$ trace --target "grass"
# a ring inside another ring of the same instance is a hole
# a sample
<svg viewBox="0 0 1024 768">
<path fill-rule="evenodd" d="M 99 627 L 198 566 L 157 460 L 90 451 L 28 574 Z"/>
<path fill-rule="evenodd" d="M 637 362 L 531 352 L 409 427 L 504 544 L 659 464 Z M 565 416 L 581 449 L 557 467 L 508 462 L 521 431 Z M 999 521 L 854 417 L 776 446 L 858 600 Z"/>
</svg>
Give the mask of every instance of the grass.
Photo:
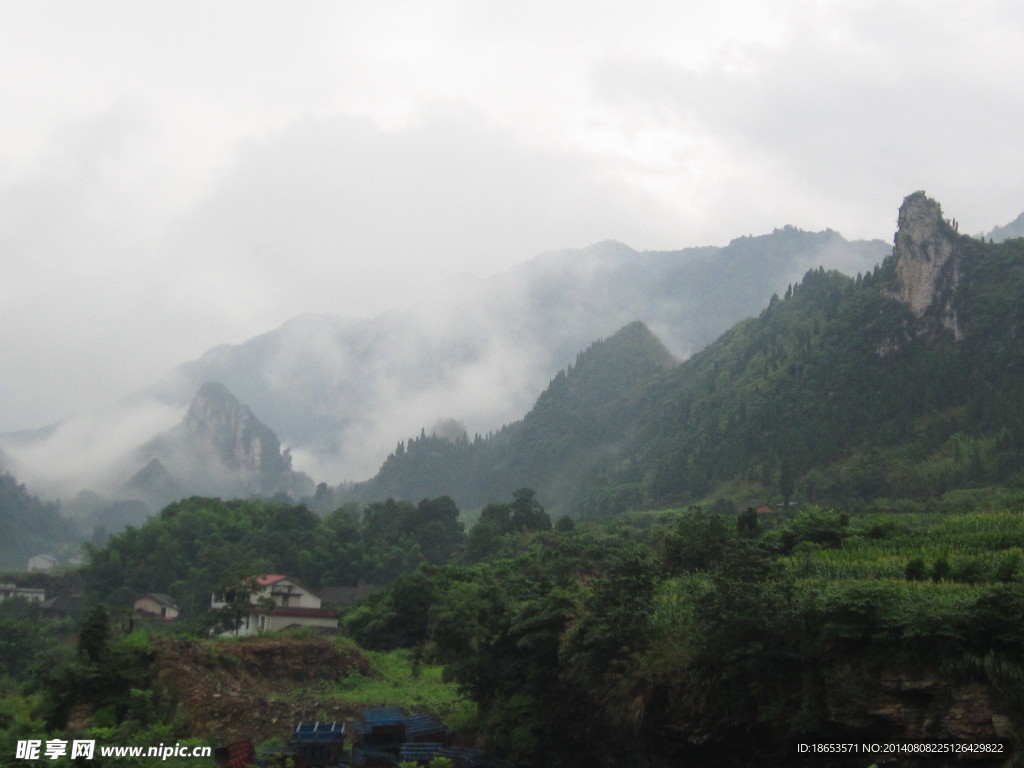
<svg viewBox="0 0 1024 768">
<path fill-rule="evenodd" d="M 460 692 L 456 683 L 444 682 L 441 666 L 415 663 L 412 651 L 405 649 L 384 652 L 365 652 L 373 667 L 369 676 L 354 672 L 340 682 L 332 685 L 329 692 L 345 701 L 366 706 L 397 706 L 409 711 L 430 712 L 437 715 L 452 729 L 461 730 L 470 725 L 476 717 L 476 704 Z"/>
</svg>

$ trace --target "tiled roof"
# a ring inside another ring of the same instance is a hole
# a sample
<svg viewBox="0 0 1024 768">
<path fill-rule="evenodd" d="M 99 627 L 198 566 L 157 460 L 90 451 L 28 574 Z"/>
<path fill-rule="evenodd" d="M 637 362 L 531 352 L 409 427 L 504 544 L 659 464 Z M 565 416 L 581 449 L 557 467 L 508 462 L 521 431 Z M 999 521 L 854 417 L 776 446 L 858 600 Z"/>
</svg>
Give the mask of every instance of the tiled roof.
<svg viewBox="0 0 1024 768">
<path fill-rule="evenodd" d="M 257 577 L 257 582 L 263 586 L 269 586 L 287 578 L 287 575 L 275 574 L 265 574 Z"/>
</svg>

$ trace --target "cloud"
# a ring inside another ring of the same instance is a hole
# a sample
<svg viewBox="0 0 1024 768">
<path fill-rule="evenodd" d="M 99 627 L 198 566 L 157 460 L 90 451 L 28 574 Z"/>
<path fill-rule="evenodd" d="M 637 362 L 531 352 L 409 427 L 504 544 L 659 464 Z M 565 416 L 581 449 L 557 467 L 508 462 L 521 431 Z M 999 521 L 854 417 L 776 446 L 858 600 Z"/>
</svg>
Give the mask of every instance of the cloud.
<svg viewBox="0 0 1024 768">
<path fill-rule="evenodd" d="M 1018 117 L 1024 109 L 1024 97 L 1006 86 L 1006 77 L 1024 65 L 1021 12 L 1009 2 L 967 6 L 950 5 L 926 14 L 917 3 L 870 3 L 862 4 L 800 4 L 801 11 L 781 3 L 783 33 L 772 39 L 729 48 L 702 64 L 688 65 L 668 58 L 635 54 L 609 57 L 595 68 L 594 81 L 610 113 L 631 112 L 642 131 L 674 133 L 690 152 L 691 167 L 679 185 L 681 197 L 704 197 L 733 231 L 762 231 L 783 221 L 810 228 L 830 226 L 851 237 L 876 237 L 903 195 L 924 187 L 980 230 L 994 217 L 1011 218 L 1021 202 L 1010 189 L 1024 162 L 1017 137 Z"/>
<path fill-rule="evenodd" d="M 364 316 L 420 298 L 457 272 L 493 273 L 551 246 L 592 242 L 612 235 L 644 241 L 666 238 L 671 213 L 650 194 L 607 177 L 599 159 L 580 153 L 541 150 L 524 144 L 469 109 L 432 104 L 408 130 L 383 130 L 365 117 L 306 118 L 270 139 L 241 145 L 213 191 L 177 222 L 171 247 L 181 256 L 173 268 L 195 274 L 207 301 L 232 300 L 231 274 L 246 290 L 245 303 L 334 312 Z M 210 263 L 228 267 L 225 275 L 210 274 Z"/>
<path fill-rule="evenodd" d="M 0 82 L 0 248 L 6 269 L 0 287 L 0 322 L 13 331 L 1 338 L 0 430 L 30 427 L 111 402 L 218 343 L 238 343 L 305 311 L 365 317 L 443 292 L 453 273 L 492 274 L 544 251 L 614 238 L 642 250 L 722 243 L 790 223 L 812 231 L 831 226 L 849 237 L 890 237 L 902 196 L 923 187 L 968 231 L 985 231 L 1018 215 L 1024 156 L 1017 139 L 1024 98 L 1013 85 L 1024 61 L 1024 9 L 1009 0 L 932 4 L 903 0 L 852 3 L 726 0 L 717 4 L 503 1 L 483 5 L 462 0 L 377 6 L 312 1 L 296 6 L 184 2 L 161 6 L 118 0 L 97 0 L 85 7 L 35 3 L 0 7 L 0 66 L 19 75 Z"/>
<path fill-rule="evenodd" d="M 126 477 L 109 474 L 114 464 L 155 435 L 180 422 L 184 414 L 184 409 L 149 399 L 136 398 L 131 402 L 126 402 L 96 412 L 75 416 L 62 422 L 46 439 L 27 442 L 5 444 L 4 450 L 13 457 L 18 478 L 31 486 L 34 492 L 48 496 L 69 498 L 84 488 L 112 490 L 125 481 Z M 128 467 L 130 472 L 139 467 Z"/>
</svg>

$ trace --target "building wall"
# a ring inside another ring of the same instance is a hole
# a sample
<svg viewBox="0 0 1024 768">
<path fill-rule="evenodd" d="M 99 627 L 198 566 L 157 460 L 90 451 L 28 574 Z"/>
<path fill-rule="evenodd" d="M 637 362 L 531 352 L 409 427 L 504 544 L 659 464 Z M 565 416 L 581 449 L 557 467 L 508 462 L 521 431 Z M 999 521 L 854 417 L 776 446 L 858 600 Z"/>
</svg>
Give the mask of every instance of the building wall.
<svg viewBox="0 0 1024 768">
<path fill-rule="evenodd" d="M 28 572 L 48 572 L 53 570 L 56 565 L 56 559 L 45 555 L 36 555 L 28 559 Z"/>
<path fill-rule="evenodd" d="M 11 583 L 2 583 L 0 586 L 0 602 L 9 599 L 19 597 L 27 600 L 30 602 L 41 603 L 45 601 L 45 590 L 40 588 L 23 588 Z"/>
<path fill-rule="evenodd" d="M 336 616 L 300 616 L 254 613 L 245 617 L 236 632 L 225 632 L 224 635 L 245 637 L 258 634 L 262 632 L 276 632 L 295 625 L 303 627 L 315 627 L 331 629 L 337 629 L 338 620 Z"/>
<path fill-rule="evenodd" d="M 146 596 L 135 601 L 134 606 L 134 610 L 150 614 L 155 615 L 168 620 L 175 619 L 178 615 L 178 610 L 173 607 L 164 605 L 158 601 L 150 597 Z"/>
</svg>

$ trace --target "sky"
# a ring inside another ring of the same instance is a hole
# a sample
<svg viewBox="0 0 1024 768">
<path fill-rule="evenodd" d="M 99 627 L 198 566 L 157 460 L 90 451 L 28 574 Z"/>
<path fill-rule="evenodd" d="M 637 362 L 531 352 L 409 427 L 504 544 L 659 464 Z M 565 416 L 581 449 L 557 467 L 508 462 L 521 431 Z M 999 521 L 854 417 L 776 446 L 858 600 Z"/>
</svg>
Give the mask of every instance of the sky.
<svg viewBox="0 0 1024 768">
<path fill-rule="evenodd" d="M 616 239 L 642 251 L 717 244 L 791 224 L 807 230 L 836 229 L 848 238 L 892 238 L 901 198 L 924 188 L 966 232 L 987 231 L 1024 211 L 1024 88 L 1024 4 L 1011 0 L 964 2 L 724 0 L 718 2 L 471 0 L 268 2 L 92 0 L 88 3 L 0 0 L 0 361 L 0 431 L 33 428 L 114 402 L 217 344 L 239 343 L 307 311 L 366 317 L 441 294 L 451 281 L 498 273 L 545 251 Z"/>
</svg>

